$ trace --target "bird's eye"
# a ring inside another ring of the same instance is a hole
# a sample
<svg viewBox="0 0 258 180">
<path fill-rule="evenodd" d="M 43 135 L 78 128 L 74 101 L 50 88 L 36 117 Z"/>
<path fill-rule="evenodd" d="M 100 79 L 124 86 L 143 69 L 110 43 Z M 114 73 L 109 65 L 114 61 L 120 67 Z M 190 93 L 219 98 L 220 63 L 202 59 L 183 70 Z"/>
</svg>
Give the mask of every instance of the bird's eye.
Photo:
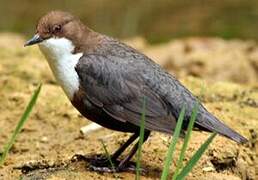
<svg viewBox="0 0 258 180">
<path fill-rule="evenodd" d="M 61 25 L 54 25 L 53 30 L 54 33 L 56 33 L 60 31 L 61 29 Z"/>
</svg>

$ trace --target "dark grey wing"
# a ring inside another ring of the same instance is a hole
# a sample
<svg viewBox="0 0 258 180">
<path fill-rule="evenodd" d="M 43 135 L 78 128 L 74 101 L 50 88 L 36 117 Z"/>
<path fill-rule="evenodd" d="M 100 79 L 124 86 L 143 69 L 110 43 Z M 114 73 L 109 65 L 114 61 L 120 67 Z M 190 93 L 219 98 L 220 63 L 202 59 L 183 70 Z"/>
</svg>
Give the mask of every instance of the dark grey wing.
<svg viewBox="0 0 258 180">
<path fill-rule="evenodd" d="M 143 98 L 146 97 L 146 107 L 145 112 L 146 116 L 145 123 L 145 128 L 149 130 L 154 130 L 164 132 L 171 133 L 175 126 L 176 122 L 174 117 L 171 113 L 165 100 L 147 86 L 144 76 L 144 72 L 139 71 L 139 66 L 144 66 L 147 64 L 140 64 L 144 61 L 137 61 L 140 63 L 133 63 L 134 59 L 130 60 L 129 55 L 126 60 L 120 57 L 109 55 L 110 56 L 97 55 L 93 54 L 91 55 L 84 55 L 79 61 L 76 67 L 76 70 L 80 79 L 82 88 L 86 91 L 86 96 L 92 103 L 101 108 L 108 114 L 119 121 L 127 122 L 126 121 L 139 126 L 143 107 Z"/>
<path fill-rule="evenodd" d="M 128 122 L 139 126 L 141 117 L 143 101 L 143 97 L 146 97 L 146 111 L 145 128 L 149 130 L 154 130 L 162 132 L 171 133 L 175 127 L 176 121 L 183 106 L 187 106 L 183 126 L 184 130 L 187 127 L 191 114 L 192 109 L 197 102 L 197 100 L 184 86 L 171 75 L 166 72 L 158 65 L 152 62 L 150 59 L 127 46 L 115 43 L 115 48 L 110 48 L 118 52 L 108 52 L 106 56 L 102 55 L 84 55 L 79 61 L 77 65 L 76 70 L 80 78 L 81 84 L 85 91 L 89 100 L 108 114 L 119 121 Z M 195 125 L 197 127 L 203 130 L 216 132 L 229 138 L 237 142 L 246 142 L 245 138 L 224 124 L 211 114 L 200 104 Z"/>
</svg>

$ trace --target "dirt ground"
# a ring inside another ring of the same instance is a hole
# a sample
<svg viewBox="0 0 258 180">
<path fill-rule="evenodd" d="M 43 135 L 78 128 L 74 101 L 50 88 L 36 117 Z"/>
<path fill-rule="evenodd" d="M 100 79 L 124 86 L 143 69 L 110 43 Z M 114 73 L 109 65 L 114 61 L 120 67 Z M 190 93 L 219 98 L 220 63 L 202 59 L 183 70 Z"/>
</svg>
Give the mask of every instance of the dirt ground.
<svg viewBox="0 0 258 180">
<path fill-rule="evenodd" d="M 100 140 L 104 141 L 110 153 L 128 138 L 129 134 L 120 133 L 104 129 L 94 132 L 86 136 L 80 134 L 80 128 L 90 122 L 84 118 L 73 108 L 61 89 L 55 82 L 44 58 L 40 53 L 37 47 L 23 48 L 24 38 L 18 35 L 1 33 L 0 38 L 0 147 L 1 150 L 14 129 L 33 91 L 39 82 L 43 83 L 42 91 L 34 110 L 11 150 L 5 163 L 0 169 L 0 178 L 5 180 L 16 179 L 32 180 L 37 179 L 61 180 L 68 179 L 113 179 L 117 177 L 121 179 L 135 179 L 134 173 L 125 172 L 117 174 L 99 173 L 90 171 L 88 160 L 95 155 L 104 153 Z M 155 59 L 171 72 L 175 73 L 186 86 L 196 95 L 201 98 L 207 108 L 219 118 L 249 139 L 249 144 L 239 145 L 225 138 L 217 136 L 197 165 L 186 179 L 200 180 L 204 179 L 217 180 L 230 179 L 234 180 L 243 179 L 253 180 L 258 178 L 257 147 L 258 113 L 258 47 L 254 42 L 233 40 L 229 41 L 218 39 L 186 39 L 172 41 L 166 44 L 151 46 L 146 44 L 143 40 L 138 38 L 128 42 Z M 150 139 L 143 145 L 142 165 L 146 172 L 142 175 L 142 179 L 159 179 L 170 140 L 169 136 L 158 133 L 152 133 Z M 187 153 L 185 163 L 192 156 L 195 151 L 208 138 L 208 133 L 200 132 L 194 132 Z M 177 147 L 176 158 L 182 143 L 181 139 Z M 171 167 L 171 176 L 175 166 L 175 160 Z"/>
</svg>

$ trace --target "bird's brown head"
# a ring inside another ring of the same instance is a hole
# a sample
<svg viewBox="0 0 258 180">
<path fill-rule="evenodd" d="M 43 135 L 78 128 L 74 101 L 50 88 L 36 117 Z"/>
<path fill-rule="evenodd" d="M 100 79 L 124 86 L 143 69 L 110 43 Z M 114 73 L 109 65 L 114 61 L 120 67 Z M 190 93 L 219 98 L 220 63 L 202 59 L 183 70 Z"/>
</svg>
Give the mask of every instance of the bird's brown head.
<svg viewBox="0 0 258 180">
<path fill-rule="evenodd" d="M 38 23 L 36 27 L 36 32 L 33 38 L 26 42 L 25 46 L 27 46 L 39 43 L 50 38 L 60 38 L 64 37 L 69 40 L 76 41 L 83 38 L 82 36 L 85 34 L 85 31 L 90 31 L 87 27 L 83 25 L 80 20 L 71 14 L 67 12 L 59 11 L 51 11 L 39 19 Z"/>
</svg>

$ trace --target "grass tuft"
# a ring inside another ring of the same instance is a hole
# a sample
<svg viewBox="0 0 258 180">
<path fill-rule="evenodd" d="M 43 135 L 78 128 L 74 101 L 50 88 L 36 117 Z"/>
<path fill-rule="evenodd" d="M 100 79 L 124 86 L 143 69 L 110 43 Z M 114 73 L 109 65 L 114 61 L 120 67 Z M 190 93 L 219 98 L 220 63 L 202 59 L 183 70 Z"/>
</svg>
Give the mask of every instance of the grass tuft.
<svg viewBox="0 0 258 180">
<path fill-rule="evenodd" d="M 186 135 L 184 141 L 177 164 L 176 169 L 172 178 L 174 180 L 181 180 L 185 178 L 188 175 L 199 160 L 212 141 L 216 135 L 216 133 L 213 133 L 201 146 L 196 152 L 186 165 L 182 168 L 183 162 L 190 138 L 193 128 L 198 112 L 199 106 L 199 102 L 196 103 L 194 107 L 192 111 L 192 112 L 188 126 Z M 181 130 L 185 112 L 185 107 L 183 107 L 180 113 L 174 133 L 172 140 L 169 147 L 162 174 L 161 179 L 162 180 L 168 180 L 169 168 L 173 158 L 173 154 L 175 150 L 177 139 L 178 141 L 179 135 Z"/>
<path fill-rule="evenodd" d="M 179 158 L 177 162 L 176 170 L 175 171 L 172 179 L 175 180 L 183 164 L 183 160 L 185 156 L 186 151 L 191 135 L 195 120 L 196 119 L 199 106 L 199 104 L 196 104 L 193 109 L 190 120 L 188 126 L 187 131 L 182 148 L 180 152 L 180 154 Z"/>
<path fill-rule="evenodd" d="M 5 146 L 4 145 L 3 153 L 0 158 L 0 166 L 2 166 L 3 165 L 6 158 L 9 152 L 9 151 L 14 143 L 23 126 L 27 120 L 36 102 L 42 86 L 42 84 L 40 84 L 36 90 L 34 92 L 24 112 L 15 129 L 11 137 Z"/>
<path fill-rule="evenodd" d="M 173 136 L 173 137 L 169 146 L 168 152 L 167 155 L 164 166 L 161 177 L 161 180 L 167 180 L 169 172 L 169 170 L 171 163 L 173 159 L 173 155 L 175 150 L 176 144 L 179 137 L 183 122 L 185 114 L 185 107 L 184 105 L 180 113 L 176 126 Z"/>
<path fill-rule="evenodd" d="M 205 151 L 208 147 L 209 145 L 215 137 L 216 135 L 216 133 L 212 133 L 212 135 L 210 135 L 210 136 L 201 146 L 196 152 L 193 156 L 189 161 L 187 164 L 182 170 L 178 176 L 176 176 L 175 180 L 179 180 L 183 179 L 189 174 L 192 169 L 196 164 L 199 160 Z"/>
</svg>

